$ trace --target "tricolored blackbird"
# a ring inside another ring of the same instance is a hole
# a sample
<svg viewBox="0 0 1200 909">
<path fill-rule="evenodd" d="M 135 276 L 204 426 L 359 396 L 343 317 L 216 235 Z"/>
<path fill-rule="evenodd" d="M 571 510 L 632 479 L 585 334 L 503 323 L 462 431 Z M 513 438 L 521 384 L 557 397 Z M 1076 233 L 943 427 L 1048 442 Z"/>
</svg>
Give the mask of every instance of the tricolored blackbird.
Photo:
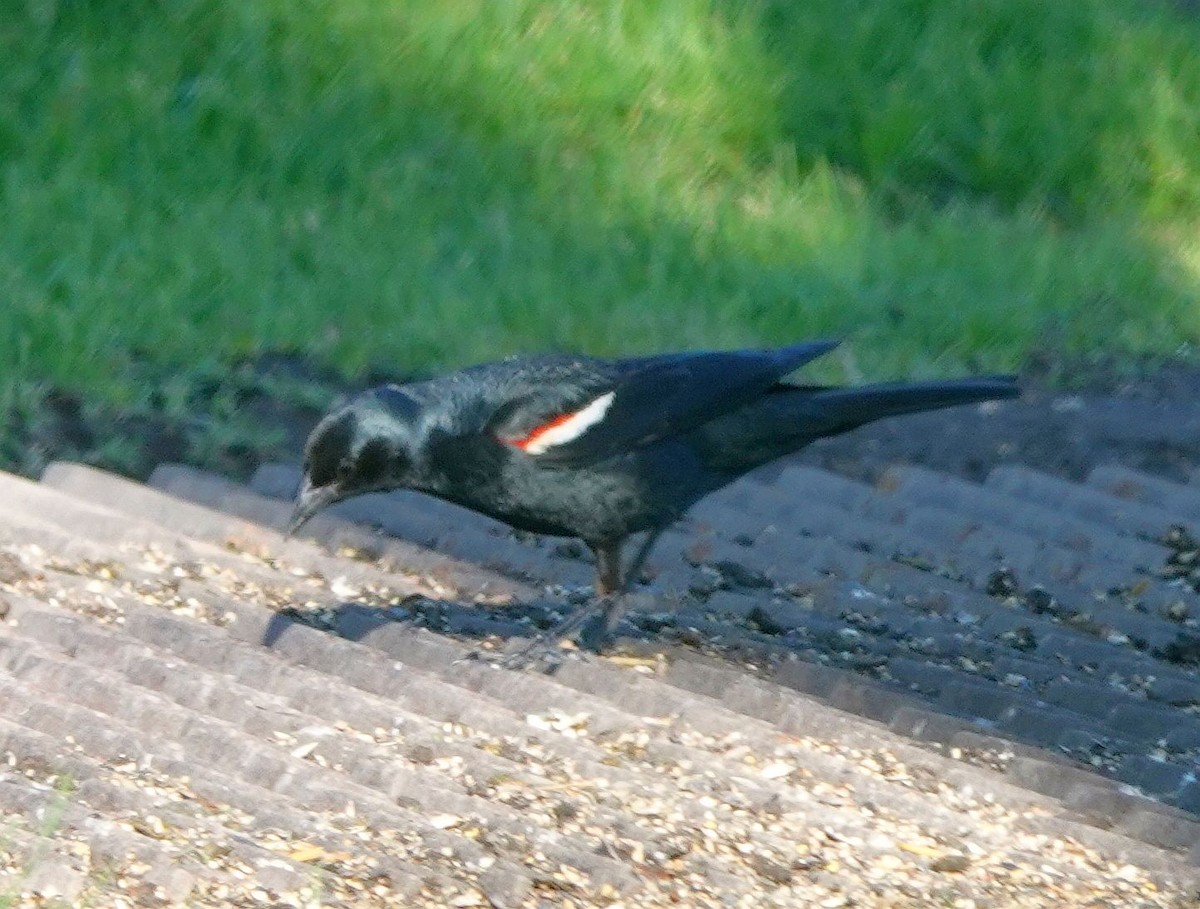
<svg viewBox="0 0 1200 909">
<path fill-rule="evenodd" d="M 581 538 L 595 554 L 600 611 L 583 608 L 542 643 L 543 651 L 597 615 L 581 637 L 587 646 L 598 647 L 621 615 L 620 595 L 637 576 L 657 537 L 695 502 L 755 468 L 821 439 L 885 417 L 1018 395 L 1014 377 L 995 376 L 846 388 L 791 384 L 784 377 L 837 344 L 822 340 L 771 350 L 695 352 L 612 360 L 562 355 L 510 358 L 412 384 L 382 386 L 357 395 L 322 418 L 306 444 L 303 481 L 288 532 L 331 503 L 364 493 L 404 487 L 437 496 L 534 533 Z M 639 531 L 647 534 L 626 572 L 621 572 L 621 544 Z"/>
</svg>

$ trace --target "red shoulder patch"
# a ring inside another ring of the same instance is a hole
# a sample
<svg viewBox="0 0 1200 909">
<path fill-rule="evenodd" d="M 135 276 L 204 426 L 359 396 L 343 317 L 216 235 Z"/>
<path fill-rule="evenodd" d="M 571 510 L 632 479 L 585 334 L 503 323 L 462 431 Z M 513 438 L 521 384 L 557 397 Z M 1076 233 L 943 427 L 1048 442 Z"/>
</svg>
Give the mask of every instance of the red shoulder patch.
<svg viewBox="0 0 1200 909">
<path fill-rule="evenodd" d="M 501 438 L 502 441 L 532 455 L 541 454 L 555 446 L 564 444 L 578 438 L 585 432 L 602 421 L 612 404 L 615 397 L 615 392 L 609 392 L 593 400 L 579 410 L 559 415 L 544 423 L 539 425 L 522 437 L 516 438 Z"/>
</svg>

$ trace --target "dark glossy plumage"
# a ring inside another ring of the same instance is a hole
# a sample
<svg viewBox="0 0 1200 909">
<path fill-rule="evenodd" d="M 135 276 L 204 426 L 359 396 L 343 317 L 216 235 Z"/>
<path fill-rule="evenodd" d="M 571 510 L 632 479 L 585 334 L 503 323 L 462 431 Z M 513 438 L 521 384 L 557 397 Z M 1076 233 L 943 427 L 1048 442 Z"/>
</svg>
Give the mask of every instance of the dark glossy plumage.
<svg viewBox="0 0 1200 909">
<path fill-rule="evenodd" d="M 433 494 L 531 532 L 581 538 L 597 553 L 598 592 L 615 592 L 624 586 L 618 560 L 622 542 L 634 533 L 648 532 L 648 542 L 630 568 L 637 571 L 655 537 L 699 499 L 757 467 L 823 438 L 884 417 L 1018 395 L 1014 379 L 1003 376 L 920 383 L 833 388 L 787 384 L 784 377 L 836 344 L 822 340 L 771 351 L 700 352 L 617 360 L 562 356 L 517 358 L 474 367 L 424 382 L 370 389 L 334 410 L 314 429 L 305 451 L 305 483 L 297 503 L 294 527 L 324 505 L 360 493 L 403 487 Z"/>
</svg>

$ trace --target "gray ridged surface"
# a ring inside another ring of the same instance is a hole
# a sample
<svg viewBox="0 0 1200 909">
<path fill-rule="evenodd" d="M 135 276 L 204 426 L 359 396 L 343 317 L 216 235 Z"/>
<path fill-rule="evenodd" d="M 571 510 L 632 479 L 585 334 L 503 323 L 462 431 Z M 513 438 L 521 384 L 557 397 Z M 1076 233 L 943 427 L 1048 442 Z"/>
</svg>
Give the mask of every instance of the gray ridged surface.
<svg viewBox="0 0 1200 909">
<path fill-rule="evenodd" d="M 309 528 L 329 552 L 262 528 L 283 522 L 296 472 L 280 465 L 262 470 L 251 489 L 175 466 L 158 470 L 152 482 L 170 495 L 75 465 L 53 465 L 41 485 L 0 476 L 7 509 L 0 544 L 29 563 L 42 559 L 40 580 L 15 571 L 8 626 L 0 637 L 0 739 L 16 761 L 53 766 L 77 787 L 64 823 L 102 848 L 115 836 L 161 876 L 200 899 L 249 869 L 267 891 L 302 885 L 312 866 L 262 846 L 274 830 L 289 830 L 326 854 L 350 853 L 339 813 L 352 801 L 357 824 L 405 835 L 354 840 L 354 859 L 384 870 L 397 906 L 470 885 L 496 905 L 524 905 L 563 867 L 578 869 L 589 892 L 644 894 L 656 886 L 631 855 L 652 854 L 666 842 L 629 804 L 662 798 L 688 830 L 726 812 L 770 812 L 779 824 L 746 828 L 746 855 L 779 857 L 809 830 L 834 828 L 868 862 L 887 853 L 861 804 L 883 817 L 918 819 L 924 834 L 949 843 L 968 833 L 981 848 L 1011 848 L 1011 831 L 966 825 L 961 807 L 984 793 L 1013 812 L 1013 829 L 1071 840 L 1169 879 L 1190 878 L 1200 858 L 1200 798 L 1191 771 L 1200 748 L 1200 679 L 1192 666 L 1164 659 L 1164 649 L 1191 630 L 1194 595 L 1154 576 L 1171 551 L 1153 540 L 1146 516 L 1169 512 L 1164 500 L 1105 489 L 1111 475 L 1063 490 L 1051 534 L 1039 532 L 1047 515 L 1024 501 L 1044 478 L 1002 473 L 981 487 L 917 471 L 896 471 L 879 490 L 810 469 L 790 468 L 771 486 L 749 480 L 699 506 L 689 522 L 666 536 L 621 647 L 661 656 L 636 670 L 605 660 L 567 660 L 554 677 L 504 672 L 463 658 L 473 646 L 530 634 L 590 578 L 590 565 L 557 541 L 519 540 L 494 522 L 412 496 L 381 497 L 345 510 L 398 534 L 391 540 L 325 516 Z M 686 869 L 730 899 L 755 899 L 779 869 L 693 850 Z M 228 852 L 217 867 L 182 859 L 145 828 L 112 828 L 111 819 L 134 816 L 194 826 Z M 196 806 L 121 777 L 130 762 L 138 775 L 187 779 L 196 799 L 242 813 L 184 817 Z M 37 814 L 34 789 L 0 786 L 0 811 Z M 741 748 L 797 767 L 779 778 L 748 772 Z M 604 796 L 554 808 L 571 779 L 598 781 Z M 864 756 L 885 754 L 905 767 L 904 778 L 863 769 Z M 1090 578 L 1135 588 L 1144 612 L 1127 596 L 1098 597 Z M 962 547 L 962 521 L 978 524 L 981 544 Z M 1137 521 L 1095 523 L 1123 506 Z M 828 795 L 848 783 L 853 798 Z M 371 558 L 338 557 L 349 547 Z"/>
<path fill-rule="evenodd" d="M 886 473 L 877 488 L 811 468 L 789 466 L 768 484 L 747 480 L 698 504 L 686 525 L 668 534 L 652 560 L 655 593 L 669 600 L 688 590 L 667 628 L 693 627 L 730 645 L 741 642 L 858 671 L 886 689 L 923 696 L 943 711 L 1022 741 L 1068 754 L 1168 803 L 1200 811 L 1200 792 L 1192 773 L 1200 748 L 1200 682 L 1186 645 L 1200 632 L 1200 595 L 1160 574 L 1172 550 L 1159 541 L 1172 525 L 1200 529 L 1188 516 L 1171 510 L 1170 484 L 1160 480 L 1141 499 L 1128 487 L 1122 497 L 1093 484 L 1074 484 L 1023 468 L 997 468 L 982 486 L 919 468 L 897 468 Z M 492 559 L 491 566 L 540 583 L 578 583 L 580 564 L 554 555 L 553 545 L 511 542 L 523 556 Z M 252 488 L 266 495 L 287 495 L 297 481 L 296 468 L 274 465 L 260 470 Z M 372 513 L 382 525 L 403 535 L 402 526 L 387 524 L 387 514 L 420 506 L 408 495 L 358 504 L 349 516 Z M 500 533 L 494 523 L 457 510 L 448 515 L 463 532 Z"/>
</svg>

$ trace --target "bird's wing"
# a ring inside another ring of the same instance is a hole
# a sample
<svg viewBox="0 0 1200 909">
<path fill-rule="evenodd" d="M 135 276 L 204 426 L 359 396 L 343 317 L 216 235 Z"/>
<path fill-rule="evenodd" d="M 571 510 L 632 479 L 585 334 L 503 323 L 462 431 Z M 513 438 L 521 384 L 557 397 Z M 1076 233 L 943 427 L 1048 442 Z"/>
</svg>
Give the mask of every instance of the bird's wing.
<svg viewBox="0 0 1200 909">
<path fill-rule="evenodd" d="M 612 362 L 606 370 L 589 369 L 577 382 L 551 380 L 532 384 L 498 410 L 488 429 L 500 440 L 549 465 L 569 467 L 584 466 L 643 445 L 690 430 L 765 395 L 782 377 L 836 346 L 835 341 L 816 341 L 780 349 L 689 353 Z"/>
</svg>

